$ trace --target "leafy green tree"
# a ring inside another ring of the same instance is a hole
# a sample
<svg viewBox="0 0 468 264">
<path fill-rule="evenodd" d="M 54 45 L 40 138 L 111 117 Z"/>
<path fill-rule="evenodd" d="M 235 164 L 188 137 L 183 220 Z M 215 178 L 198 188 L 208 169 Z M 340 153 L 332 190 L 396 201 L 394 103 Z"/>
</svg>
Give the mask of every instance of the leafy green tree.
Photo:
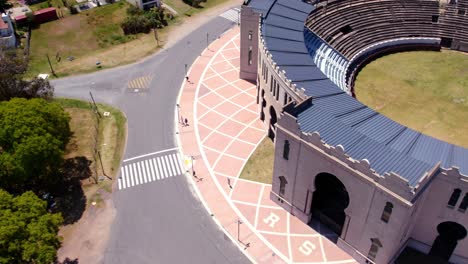
<svg viewBox="0 0 468 264">
<path fill-rule="evenodd" d="M 131 5 L 127 8 L 126 12 L 128 16 L 135 16 L 142 15 L 144 11 L 137 7 L 133 5 Z"/>
<path fill-rule="evenodd" d="M 10 8 L 12 5 L 7 1 L 9 0 L 0 0 L 0 10 L 2 13 L 6 13 L 6 9 Z"/>
<path fill-rule="evenodd" d="M 38 98 L 50 99 L 53 95 L 53 88 L 47 80 L 36 78 L 29 80 L 24 80 L 23 76 L 27 69 L 28 65 L 27 59 L 23 56 L 16 53 L 16 51 L 5 51 L 0 49 L 0 101 L 9 100 L 14 97 L 31 98 L 40 97 Z"/>
<path fill-rule="evenodd" d="M 47 212 L 46 206 L 46 202 L 40 199 L 32 192 L 26 192 L 19 196 L 15 197 L 7 192 L 0 189 L 0 263 L 4 264 L 26 263 L 49 264 L 56 260 L 56 252 L 60 245 L 60 241 L 57 235 L 58 230 L 63 220 L 60 214 L 51 214 Z"/>
<path fill-rule="evenodd" d="M 42 99 L 32 99 L 28 100 L 20 98 L 16 98 L 9 101 L 0 103 L 0 169 L 0 187 L 11 192 L 18 193 L 27 190 L 46 190 L 60 181 L 60 169 L 63 163 L 63 152 L 71 136 L 69 124 L 69 117 L 59 104 L 48 102 Z"/>
<path fill-rule="evenodd" d="M 121 23 L 121 27 L 123 30 L 125 35 L 132 34 L 145 33 L 149 33 L 152 29 L 157 28 L 162 28 L 168 24 L 165 13 L 165 9 L 160 7 L 155 7 L 147 11 L 140 10 L 138 7 L 130 6 L 127 10 L 127 18 Z"/>
<path fill-rule="evenodd" d="M 199 5 L 203 2 L 206 2 L 206 0 L 184 0 L 185 3 L 191 5 L 191 6 L 197 8 L 201 6 Z"/>
</svg>

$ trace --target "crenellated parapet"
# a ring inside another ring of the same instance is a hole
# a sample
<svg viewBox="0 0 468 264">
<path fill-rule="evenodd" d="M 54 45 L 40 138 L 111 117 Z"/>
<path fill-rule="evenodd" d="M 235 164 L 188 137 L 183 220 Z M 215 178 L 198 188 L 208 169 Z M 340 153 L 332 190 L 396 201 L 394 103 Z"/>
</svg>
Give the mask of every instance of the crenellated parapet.
<svg viewBox="0 0 468 264">
<path fill-rule="evenodd" d="M 271 54 L 266 46 L 265 41 L 262 35 L 262 24 L 260 21 L 259 26 L 259 30 L 258 34 L 259 38 L 259 51 L 261 52 L 261 56 L 269 67 L 272 69 L 275 74 L 276 80 L 280 82 L 280 87 L 289 89 L 289 94 L 297 101 L 301 101 L 309 97 L 305 93 L 305 89 L 294 84 L 291 80 L 287 78 L 287 73 L 281 67 L 277 65 L 273 58 L 272 54 Z"/>
<path fill-rule="evenodd" d="M 411 186 L 408 180 L 395 172 L 391 172 L 380 175 L 372 168 L 372 164 L 366 159 L 358 160 L 354 159 L 348 154 L 342 145 L 333 146 L 324 142 L 318 132 L 308 133 L 301 131 L 297 120 L 294 116 L 294 109 L 301 106 L 301 104 L 290 105 L 290 109 L 286 108 L 278 122 L 278 126 L 286 128 L 288 132 L 294 135 L 304 142 L 311 145 L 323 153 L 340 161 L 341 163 L 357 172 L 381 187 L 390 191 L 408 201 L 413 201 L 416 196 L 427 186 L 434 177 L 447 177 L 454 181 L 458 181 L 460 185 L 466 185 L 468 188 L 468 176 L 461 174 L 458 168 L 454 167 L 447 169 L 443 169 L 438 162 L 433 168 L 422 175 L 415 186 Z M 306 103 L 305 100 L 302 104 Z"/>
<path fill-rule="evenodd" d="M 446 169 L 440 168 L 439 177 L 443 177 L 447 180 L 453 182 L 458 186 L 465 188 L 468 188 L 468 175 L 465 175 L 461 173 L 458 167 L 452 167 L 448 169 Z"/>
<path fill-rule="evenodd" d="M 325 143 L 321 138 L 318 132 L 312 133 L 303 133 L 302 137 L 305 141 L 314 145 L 332 157 L 338 159 L 348 167 L 372 180 L 383 188 L 387 189 L 408 201 L 411 201 L 415 193 L 414 187 L 410 186 L 408 180 L 394 172 L 386 173 L 383 175 L 378 174 L 372 167 L 372 164 L 366 159 L 358 160 L 354 159 L 349 155 L 347 154 L 345 149 L 342 145 L 332 146 Z"/>
</svg>

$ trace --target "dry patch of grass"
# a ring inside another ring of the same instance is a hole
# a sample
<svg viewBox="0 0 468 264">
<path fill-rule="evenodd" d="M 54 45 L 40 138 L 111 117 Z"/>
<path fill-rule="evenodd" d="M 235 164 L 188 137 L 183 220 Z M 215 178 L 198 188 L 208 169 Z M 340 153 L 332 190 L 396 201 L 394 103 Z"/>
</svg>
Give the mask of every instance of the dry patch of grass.
<svg viewBox="0 0 468 264">
<path fill-rule="evenodd" d="M 118 172 L 125 145 L 126 131 L 126 119 L 122 112 L 108 105 L 98 104 L 98 108 L 101 113 L 108 112 L 109 116 L 101 118 L 99 133 L 99 147 L 104 168 L 101 168 L 108 176 L 115 177 Z M 109 186 L 102 186 L 105 188 L 109 188 Z"/>
<path fill-rule="evenodd" d="M 48 54 L 55 72 L 59 77 L 80 73 L 86 73 L 131 63 L 135 62 L 155 52 L 159 49 L 153 34 L 124 35 L 120 25 L 126 16 L 126 10 L 129 4 L 124 0 L 113 4 L 91 9 L 75 15 L 71 15 L 61 19 L 43 24 L 32 32 L 30 59 L 27 77 L 33 77 L 40 73 L 50 73 L 50 68 L 48 64 L 46 55 Z M 180 16 L 168 21 L 169 25 L 158 32 L 161 47 L 167 42 L 168 33 L 183 22 L 185 13 L 190 16 L 202 12 L 231 0 L 210 0 L 201 4 L 201 8 L 193 8 L 180 0 L 169 0 L 165 2 L 179 12 Z M 102 64 L 99 68 L 95 65 L 98 61 Z M 68 61 L 67 57 L 73 57 L 74 61 Z M 55 58 L 59 53 L 60 61 Z"/>
<path fill-rule="evenodd" d="M 355 88 L 358 99 L 365 104 L 397 122 L 428 135 L 464 147 L 468 147 L 468 122 L 464 122 L 468 119 L 468 55 L 453 51 L 433 52 L 421 51 L 423 52 L 407 52 L 388 55 L 369 64 L 358 75 Z"/>
<path fill-rule="evenodd" d="M 158 49 L 153 35 L 141 35 L 139 38 L 126 43 L 104 49 L 97 50 L 81 56 L 72 61 L 67 61 L 61 64 L 55 70 L 58 76 L 64 76 L 72 74 L 92 72 L 97 70 L 96 63 L 98 60 L 101 64 L 100 69 L 110 68 L 134 62 L 153 53 Z"/>
<path fill-rule="evenodd" d="M 93 158 L 93 148 L 96 135 L 97 137 L 97 132 L 94 126 L 97 126 L 97 122 L 94 113 L 88 109 L 74 108 L 65 108 L 65 111 L 69 114 L 71 118 L 70 123 L 70 127 L 73 134 L 71 139 L 67 146 L 64 158 L 66 159 L 78 156 L 84 156 L 91 161 Z"/>
<path fill-rule="evenodd" d="M 255 151 L 249 159 L 246 164 L 241 173 L 240 178 L 263 183 L 271 184 L 272 177 L 273 173 L 274 151 L 274 145 L 270 138 L 266 137 L 258 146 Z"/>
<path fill-rule="evenodd" d="M 103 116 L 98 120 L 96 113 L 92 110 L 91 105 L 87 102 L 71 99 L 58 98 L 54 101 L 60 103 L 65 110 L 71 116 L 70 125 L 73 135 L 69 143 L 66 148 L 65 158 L 71 158 L 79 156 L 83 156 L 92 161 L 90 166 L 92 177 L 82 181 L 83 192 L 86 197 L 86 211 L 91 206 L 95 209 L 106 207 L 105 199 L 109 199 L 112 188 L 113 181 L 104 178 L 100 182 L 98 176 L 102 176 L 104 171 L 110 178 L 115 179 L 122 157 L 125 144 L 126 134 L 126 119 L 122 112 L 108 105 L 98 104 L 98 109 L 101 115 L 105 112 L 111 113 L 107 118 Z M 87 225 L 89 218 L 85 220 L 61 227 L 60 233 L 63 238 L 64 242 L 70 242 L 80 228 L 80 224 Z M 102 166 L 95 154 L 95 146 L 100 151 L 102 160 Z M 90 214 L 84 213 L 85 218 Z M 96 138 L 98 143 L 96 146 Z"/>
<path fill-rule="evenodd" d="M 108 105 L 98 104 L 98 109 L 101 114 L 100 120 L 91 108 L 90 103 L 77 100 L 60 98 L 55 100 L 70 114 L 71 118 L 70 126 L 73 133 L 73 137 L 67 146 L 65 157 L 70 158 L 78 156 L 83 156 L 92 161 L 91 166 L 92 178 L 96 179 L 100 176 L 105 175 L 112 178 L 116 176 L 124 149 L 126 133 L 126 119 L 120 111 Z M 111 181 L 103 181 L 96 185 L 96 181 L 90 181 L 86 184 L 85 193 L 88 198 L 92 197 L 97 190 L 103 189 L 111 193 Z M 102 162 L 102 166 L 98 156 L 95 152 L 95 148 L 99 151 Z M 104 111 L 110 113 L 108 117 L 103 116 Z M 88 184 L 91 187 L 87 188 Z"/>
<path fill-rule="evenodd" d="M 50 69 L 48 64 L 46 55 L 49 55 L 53 67 L 58 76 L 64 76 L 69 74 L 96 70 L 96 61 L 101 61 L 104 66 L 109 67 L 116 66 L 114 61 L 119 59 L 123 53 L 121 49 L 116 50 L 111 48 L 121 44 L 140 40 L 141 36 L 148 36 L 144 34 L 136 36 L 125 36 L 120 26 L 126 17 L 126 10 L 129 5 L 125 0 L 120 2 L 84 11 L 81 13 L 43 24 L 32 31 L 30 59 L 28 73 L 29 76 L 34 76 L 40 73 L 49 73 Z M 145 54 L 156 49 L 156 45 L 154 39 L 151 46 L 146 45 L 146 40 L 132 43 L 129 47 L 144 51 L 139 53 Z M 129 52 L 128 56 L 134 56 L 137 54 Z M 74 57 L 73 62 L 66 59 L 70 57 Z M 135 48 L 136 44 L 139 48 Z"/>
</svg>

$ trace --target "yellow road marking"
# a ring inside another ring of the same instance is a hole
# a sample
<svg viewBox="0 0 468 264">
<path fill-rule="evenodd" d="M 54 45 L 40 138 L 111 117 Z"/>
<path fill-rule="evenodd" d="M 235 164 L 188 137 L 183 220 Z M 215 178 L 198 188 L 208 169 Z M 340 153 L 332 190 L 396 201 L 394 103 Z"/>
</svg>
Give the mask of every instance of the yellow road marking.
<svg viewBox="0 0 468 264">
<path fill-rule="evenodd" d="M 149 85 L 152 78 L 151 74 L 146 76 L 140 77 L 130 80 L 128 84 L 128 88 L 131 89 L 147 89 Z"/>
</svg>

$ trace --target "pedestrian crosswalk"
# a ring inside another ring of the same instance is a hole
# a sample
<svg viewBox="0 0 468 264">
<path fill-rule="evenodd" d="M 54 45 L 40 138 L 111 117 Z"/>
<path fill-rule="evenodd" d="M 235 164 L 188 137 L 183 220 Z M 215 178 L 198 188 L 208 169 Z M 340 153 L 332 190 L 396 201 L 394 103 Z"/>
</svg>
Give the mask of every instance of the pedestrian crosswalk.
<svg viewBox="0 0 468 264">
<path fill-rule="evenodd" d="M 235 23 L 239 23 L 240 21 L 240 8 L 232 8 L 221 14 L 220 17 L 222 17 Z"/>
<path fill-rule="evenodd" d="M 146 75 L 148 76 L 143 76 L 136 78 L 133 79 L 128 82 L 128 88 L 131 89 L 135 90 L 142 89 L 147 89 L 149 86 L 152 76 L 150 75 Z"/>
<path fill-rule="evenodd" d="M 120 190 L 151 182 L 152 182 L 175 176 L 182 175 L 185 171 L 181 157 L 178 152 L 174 152 L 168 154 L 156 156 L 152 156 L 148 158 L 127 164 L 121 167 L 120 172 L 120 176 L 118 179 L 118 189 Z"/>
</svg>

